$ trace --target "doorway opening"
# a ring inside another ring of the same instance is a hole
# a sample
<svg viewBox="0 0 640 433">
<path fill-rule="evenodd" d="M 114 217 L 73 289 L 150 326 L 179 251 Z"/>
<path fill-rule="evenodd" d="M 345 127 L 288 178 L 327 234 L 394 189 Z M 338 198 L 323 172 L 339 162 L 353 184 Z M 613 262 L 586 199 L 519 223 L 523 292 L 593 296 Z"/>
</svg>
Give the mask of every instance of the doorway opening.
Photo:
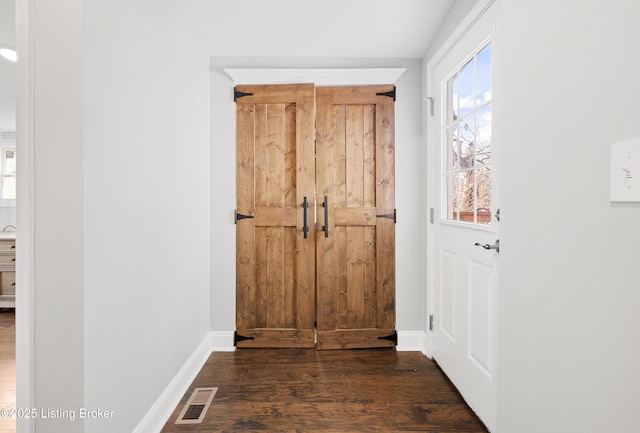
<svg viewBox="0 0 640 433">
<path fill-rule="evenodd" d="M 0 406 L 4 408 L 16 408 L 16 316 L 15 312 L 16 290 L 16 190 L 17 157 L 16 146 L 16 105 L 17 83 L 16 44 L 16 0 L 3 0 L 0 4 L 0 343 L 3 349 L 0 353 Z M 0 418 L 0 430 L 15 431 L 16 425 L 15 417 L 4 417 Z"/>
<path fill-rule="evenodd" d="M 318 87 L 312 84 L 238 86 L 235 91 L 237 110 L 237 283 L 236 346 L 241 347 L 316 347 L 320 349 L 386 347 L 397 344 L 395 325 L 395 266 L 394 111 L 395 91 L 394 86 Z"/>
</svg>

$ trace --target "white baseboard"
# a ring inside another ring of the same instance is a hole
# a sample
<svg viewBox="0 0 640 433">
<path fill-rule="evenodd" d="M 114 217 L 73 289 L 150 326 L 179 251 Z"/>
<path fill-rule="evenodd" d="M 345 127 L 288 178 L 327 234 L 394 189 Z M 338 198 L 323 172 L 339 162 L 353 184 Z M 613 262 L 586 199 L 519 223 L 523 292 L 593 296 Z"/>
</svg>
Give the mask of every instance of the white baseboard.
<svg viewBox="0 0 640 433">
<path fill-rule="evenodd" d="M 144 417 L 132 432 L 135 433 L 159 433 L 166 423 L 193 381 L 202 368 L 212 352 L 213 342 L 213 333 L 208 333 L 177 374 L 162 393 Z"/>
<path fill-rule="evenodd" d="M 15 308 L 15 301 L 0 300 L 0 308 Z"/>
<path fill-rule="evenodd" d="M 427 341 L 427 337 L 426 332 L 422 331 L 398 331 L 398 342 L 397 351 L 419 351 L 426 355 Z"/>
<path fill-rule="evenodd" d="M 235 351 L 234 340 L 234 331 L 212 331 L 209 335 L 211 336 L 212 346 L 212 351 L 217 352 L 231 352 Z"/>
</svg>

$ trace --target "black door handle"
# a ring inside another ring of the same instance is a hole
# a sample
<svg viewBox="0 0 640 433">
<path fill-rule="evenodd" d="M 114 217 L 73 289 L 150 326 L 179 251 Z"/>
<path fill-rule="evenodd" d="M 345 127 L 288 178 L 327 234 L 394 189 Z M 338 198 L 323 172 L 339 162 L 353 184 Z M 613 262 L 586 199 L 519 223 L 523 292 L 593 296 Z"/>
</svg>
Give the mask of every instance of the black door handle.
<svg viewBox="0 0 640 433">
<path fill-rule="evenodd" d="M 308 225 L 308 221 L 307 210 L 309 208 L 309 204 L 306 195 L 303 199 L 303 205 L 302 203 L 303 209 L 303 237 L 306 239 L 308 236 L 309 229 Z"/>
<path fill-rule="evenodd" d="M 328 217 L 329 219 L 328 212 L 329 207 L 328 202 L 328 196 L 324 196 L 324 200 L 323 204 L 324 210 L 324 224 L 323 229 L 324 233 L 324 237 L 327 238 L 329 237 L 329 226 Z"/>
</svg>

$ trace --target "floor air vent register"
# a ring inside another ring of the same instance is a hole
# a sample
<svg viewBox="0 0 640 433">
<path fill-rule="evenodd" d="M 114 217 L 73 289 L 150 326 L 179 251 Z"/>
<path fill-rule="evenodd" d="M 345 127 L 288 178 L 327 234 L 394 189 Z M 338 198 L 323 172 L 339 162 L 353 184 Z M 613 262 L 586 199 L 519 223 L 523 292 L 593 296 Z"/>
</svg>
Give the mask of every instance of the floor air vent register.
<svg viewBox="0 0 640 433">
<path fill-rule="evenodd" d="M 208 388 L 196 388 L 193 392 L 182 411 L 175 422 L 175 424 L 197 424 L 202 422 L 211 403 L 218 389 L 219 388 L 214 387 Z"/>
</svg>

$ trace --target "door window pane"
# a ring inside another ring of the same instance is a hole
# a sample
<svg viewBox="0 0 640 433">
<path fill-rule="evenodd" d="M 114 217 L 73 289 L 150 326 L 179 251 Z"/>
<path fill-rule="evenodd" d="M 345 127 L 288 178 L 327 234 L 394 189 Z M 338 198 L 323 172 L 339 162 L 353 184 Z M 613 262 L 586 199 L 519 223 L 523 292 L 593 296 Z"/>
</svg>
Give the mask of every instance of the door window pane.
<svg viewBox="0 0 640 433">
<path fill-rule="evenodd" d="M 459 107 L 458 103 L 459 99 L 459 82 L 457 73 L 451 78 L 450 78 L 447 84 L 447 94 L 448 98 L 447 103 L 448 110 L 447 111 L 447 123 L 454 121 L 459 117 Z"/>
<path fill-rule="evenodd" d="M 479 51 L 476 57 L 476 105 L 479 106 L 491 100 L 491 45 L 489 44 Z"/>
<path fill-rule="evenodd" d="M 460 215 L 459 220 L 467 222 L 474 222 L 475 194 L 475 170 L 469 170 L 458 173 L 458 176 L 460 184 L 460 193 L 459 197 L 460 209 L 459 207 Z"/>
<path fill-rule="evenodd" d="M 447 145 L 446 150 L 447 154 L 446 158 L 447 164 L 447 171 L 457 170 L 459 166 L 458 156 L 459 152 L 458 125 L 456 124 L 447 129 Z"/>
<path fill-rule="evenodd" d="M 491 223 L 491 169 L 486 167 L 477 170 L 476 179 L 476 201 L 477 223 Z"/>
<path fill-rule="evenodd" d="M 474 163 L 475 143 L 475 128 L 474 113 L 470 113 L 469 115 L 461 119 L 459 124 L 460 134 L 460 168 L 464 169 L 473 167 Z"/>
<path fill-rule="evenodd" d="M 491 143 L 491 126 L 492 108 L 491 104 L 487 105 L 476 113 L 476 122 L 477 126 L 476 139 L 476 151 L 475 155 L 476 161 L 476 165 L 490 165 L 491 163 L 492 152 Z"/>
<path fill-rule="evenodd" d="M 448 201 L 446 206 L 447 212 L 446 218 L 449 220 L 459 220 L 459 202 L 460 188 L 459 173 L 453 173 L 455 174 L 448 175 L 445 180 L 447 193 L 447 197 Z"/>
<path fill-rule="evenodd" d="M 473 59 L 463 66 L 459 73 L 460 80 L 459 87 L 459 105 L 460 115 L 463 116 L 473 110 L 474 106 L 474 67 L 475 63 Z"/>
</svg>

